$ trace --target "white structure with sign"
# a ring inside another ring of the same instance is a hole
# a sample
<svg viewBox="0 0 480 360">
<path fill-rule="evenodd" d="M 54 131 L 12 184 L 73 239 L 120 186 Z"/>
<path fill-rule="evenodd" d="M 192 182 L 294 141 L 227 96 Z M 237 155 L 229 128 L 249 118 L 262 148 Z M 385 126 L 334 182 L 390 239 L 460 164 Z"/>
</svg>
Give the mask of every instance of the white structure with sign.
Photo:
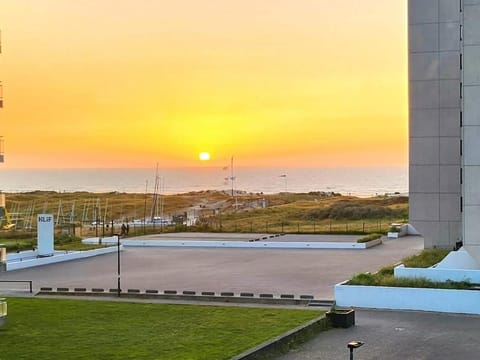
<svg viewBox="0 0 480 360">
<path fill-rule="evenodd" d="M 54 219 L 53 215 L 49 214 L 37 214 L 37 234 L 38 256 L 41 257 L 54 256 Z"/>
</svg>

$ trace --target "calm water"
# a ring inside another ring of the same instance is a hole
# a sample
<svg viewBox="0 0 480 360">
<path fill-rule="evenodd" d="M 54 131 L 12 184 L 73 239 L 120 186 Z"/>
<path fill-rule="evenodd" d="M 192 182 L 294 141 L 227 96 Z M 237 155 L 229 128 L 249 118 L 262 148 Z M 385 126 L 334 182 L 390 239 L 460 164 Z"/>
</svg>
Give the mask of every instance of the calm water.
<svg viewBox="0 0 480 360">
<path fill-rule="evenodd" d="M 250 192 L 276 193 L 284 191 L 293 192 L 328 191 L 356 195 L 371 195 L 396 192 L 404 193 L 408 192 L 408 170 L 405 166 L 384 168 L 240 168 L 235 170 L 234 188 Z M 115 191 L 121 192 L 144 193 L 147 186 L 148 192 L 153 192 L 155 177 L 155 169 L 0 169 L 0 190 L 7 192 L 20 192 L 37 190 L 106 192 Z M 176 169 L 160 169 L 159 174 L 163 189 L 162 193 L 170 194 L 204 190 L 231 190 L 230 172 L 219 168 L 178 168 Z"/>
</svg>

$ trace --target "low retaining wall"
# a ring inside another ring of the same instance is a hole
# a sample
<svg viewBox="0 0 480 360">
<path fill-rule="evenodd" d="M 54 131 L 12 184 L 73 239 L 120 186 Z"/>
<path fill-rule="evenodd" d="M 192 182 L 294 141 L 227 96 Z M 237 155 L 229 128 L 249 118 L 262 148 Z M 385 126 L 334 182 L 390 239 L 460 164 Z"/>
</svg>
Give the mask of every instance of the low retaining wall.
<svg viewBox="0 0 480 360">
<path fill-rule="evenodd" d="M 117 236 L 113 236 L 111 237 L 96 237 L 84 239 L 82 241 L 83 244 L 99 244 L 112 245 L 117 244 Z"/>
<path fill-rule="evenodd" d="M 312 338 L 320 332 L 329 329 L 329 323 L 323 314 L 322 316 L 307 323 L 275 338 L 259 345 L 258 346 L 230 359 L 233 360 L 249 360 L 272 359 L 281 355 L 296 347 Z"/>
<path fill-rule="evenodd" d="M 476 284 L 480 284 L 480 270 L 444 269 L 446 268 L 408 268 L 403 265 L 396 266 L 394 270 L 394 276 L 401 278 L 425 278 L 432 281 L 444 282 L 449 281 L 460 282 L 464 281 Z"/>
<path fill-rule="evenodd" d="M 330 307 L 334 304 L 332 300 L 322 300 L 314 299 L 314 295 L 304 295 L 282 294 L 276 296 L 273 294 L 258 294 L 243 292 L 239 293 L 227 292 L 196 291 L 186 290 L 182 291 L 172 290 L 163 290 L 149 289 L 145 290 L 135 289 L 123 289 L 120 295 L 122 298 L 143 299 L 193 301 L 241 303 L 251 303 L 271 305 L 291 305 L 325 307 Z M 37 295 L 59 295 L 84 296 L 118 297 L 118 289 L 114 288 L 113 289 L 77 287 L 73 288 L 61 287 L 56 288 L 52 287 L 42 287 Z"/>
<path fill-rule="evenodd" d="M 54 256 L 21 260 L 13 262 L 7 262 L 6 266 L 6 270 L 9 271 L 17 270 L 25 268 L 50 264 L 61 262 L 74 260 L 86 258 L 110 253 L 117 252 L 117 247 L 112 246 L 98 249 L 84 251 L 80 251 L 66 252 L 62 254 L 55 253 Z M 123 247 L 120 248 L 123 250 Z"/>
<path fill-rule="evenodd" d="M 476 290 L 462 290 L 440 289 L 388 287 L 372 286 L 345 285 L 345 282 L 335 285 L 335 297 L 336 305 L 342 307 L 354 307 L 399 310 L 414 310 L 453 313 L 480 314 L 480 291 Z"/>
<path fill-rule="evenodd" d="M 288 249 L 366 249 L 381 244 L 383 240 L 377 239 L 366 243 L 346 242 L 296 242 L 254 241 L 190 241 L 168 240 L 130 240 L 122 239 L 120 243 L 126 247 L 199 247 L 232 248 L 265 248 Z M 81 240 L 82 242 L 92 244 L 98 244 L 98 238 Z M 101 244 L 116 244 L 117 240 L 104 238 Z"/>
</svg>

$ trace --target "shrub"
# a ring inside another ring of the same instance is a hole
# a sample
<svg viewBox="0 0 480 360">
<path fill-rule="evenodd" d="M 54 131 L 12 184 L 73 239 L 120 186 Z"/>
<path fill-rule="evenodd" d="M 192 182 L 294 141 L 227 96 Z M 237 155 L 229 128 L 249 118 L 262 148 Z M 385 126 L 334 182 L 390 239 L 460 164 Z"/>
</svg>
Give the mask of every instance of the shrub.
<svg viewBox="0 0 480 360">
<path fill-rule="evenodd" d="M 377 233 L 373 233 L 368 235 L 367 235 L 357 240 L 357 243 L 364 243 L 381 238 L 383 235 L 384 234 Z"/>
</svg>

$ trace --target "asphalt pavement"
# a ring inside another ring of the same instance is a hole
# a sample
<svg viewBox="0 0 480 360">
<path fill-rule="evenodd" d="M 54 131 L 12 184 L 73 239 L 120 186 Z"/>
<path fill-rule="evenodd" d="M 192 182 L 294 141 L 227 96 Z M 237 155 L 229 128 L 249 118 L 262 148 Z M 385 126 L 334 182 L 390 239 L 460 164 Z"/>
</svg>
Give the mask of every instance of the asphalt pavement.
<svg viewBox="0 0 480 360">
<path fill-rule="evenodd" d="M 480 341 L 478 337 L 480 330 L 480 316 L 421 312 L 360 310 L 356 310 L 356 325 L 348 329 L 335 329 L 321 333 L 309 342 L 283 356 L 277 360 L 326 360 L 349 359 L 348 343 L 353 340 L 363 341 L 364 345 L 354 351 L 354 360 L 378 359 L 387 360 L 450 360 L 454 359 L 471 360 L 480 359 Z"/>
<path fill-rule="evenodd" d="M 423 238 L 414 236 L 393 240 L 386 240 L 383 244 L 366 250 L 284 249 L 234 249 L 212 248 L 125 248 L 121 255 L 121 289 L 191 290 L 196 291 L 233 292 L 237 294 L 241 292 L 305 295 L 313 295 L 318 299 L 334 299 L 334 285 L 349 278 L 355 273 L 378 270 L 382 266 L 394 263 L 423 249 Z M 0 280 L 33 280 L 34 289 L 38 291 L 42 287 L 84 287 L 89 288 L 98 287 L 108 289 L 117 287 L 117 254 L 113 253 L 86 259 L 48 265 L 4 273 L 0 273 Z M 0 284 L 0 291 L 6 287 L 26 288 L 24 284 Z"/>
</svg>

